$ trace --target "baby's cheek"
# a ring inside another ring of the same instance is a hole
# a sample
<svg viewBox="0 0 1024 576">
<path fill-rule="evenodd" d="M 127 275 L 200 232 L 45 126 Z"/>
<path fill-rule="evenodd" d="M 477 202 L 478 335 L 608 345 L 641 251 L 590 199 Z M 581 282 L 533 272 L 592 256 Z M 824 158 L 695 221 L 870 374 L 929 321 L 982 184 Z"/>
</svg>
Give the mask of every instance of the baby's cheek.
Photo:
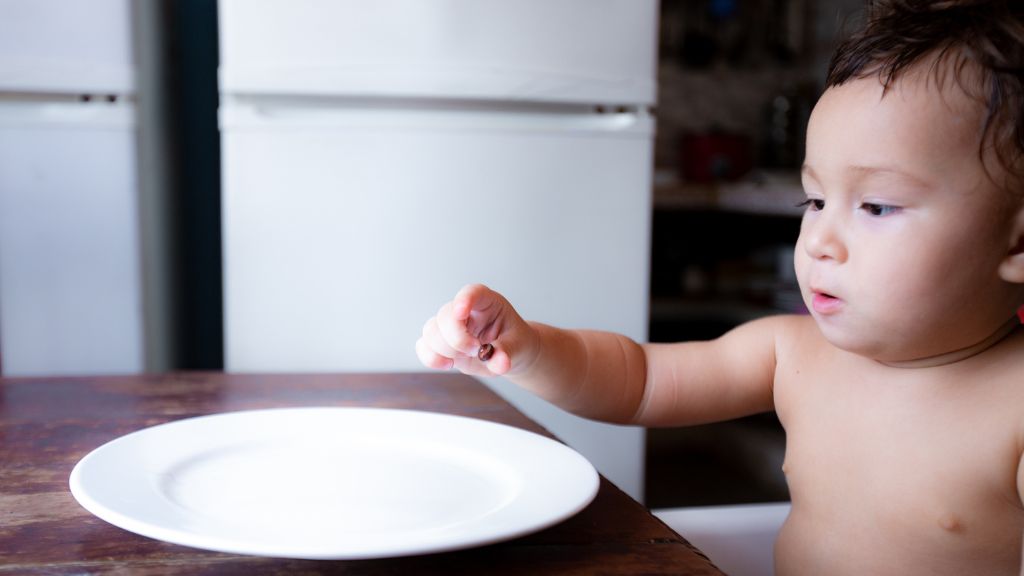
<svg viewBox="0 0 1024 576">
<path fill-rule="evenodd" d="M 809 262 L 809 258 L 803 251 L 800 244 L 799 241 L 794 252 L 793 265 L 797 281 L 801 291 L 806 291 L 806 272 Z"/>
</svg>

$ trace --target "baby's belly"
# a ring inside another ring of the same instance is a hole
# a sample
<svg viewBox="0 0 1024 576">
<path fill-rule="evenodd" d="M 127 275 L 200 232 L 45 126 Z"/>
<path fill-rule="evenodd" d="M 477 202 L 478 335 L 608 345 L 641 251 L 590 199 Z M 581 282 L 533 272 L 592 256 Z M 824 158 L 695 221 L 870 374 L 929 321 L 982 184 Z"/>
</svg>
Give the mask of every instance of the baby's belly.
<svg viewBox="0 0 1024 576">
<path fill-rule="evenodd" d="M 809 574 L 937 575 L 988 574 L 1020 575 L 1020 531 L 1012 542 L 1002 539 L 1001 545 L 992 542 L 987 534 L 985 540 L 975 541 L 978 534 L 958 533 L 943 526 L 915 526 L 913 520 L 901 526 L 892 526 L 863 517 L 832 521 L 823 520 L 833 515 L 815 510 L 805 510 L 795 505 L 780 532 L 775 547 L 775 573 L 781 576 Z"/>
</svg>

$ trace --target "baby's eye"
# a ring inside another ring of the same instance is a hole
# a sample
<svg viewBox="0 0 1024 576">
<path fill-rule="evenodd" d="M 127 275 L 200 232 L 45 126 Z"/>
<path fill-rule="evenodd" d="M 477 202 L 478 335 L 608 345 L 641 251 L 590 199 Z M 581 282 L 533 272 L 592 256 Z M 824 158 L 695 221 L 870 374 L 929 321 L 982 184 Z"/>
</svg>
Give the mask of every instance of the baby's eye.
<svg viewBox="0 0 1024 576">
<path fill-rule="evenodd" d="M 863 203 L 860 207 L 873 216 L 885 216 L 897 212 L 900 207 L 874 203 Z"/>
<path fill-rule="evenodd" d="M 809 198 L 804 201 L 797 204 L 796 207 L 802 208 L 806 207 L 809 211 L 819 211 L 824 208 L 825 202 L 823 199 L 817 199 Z"/>
</svg>

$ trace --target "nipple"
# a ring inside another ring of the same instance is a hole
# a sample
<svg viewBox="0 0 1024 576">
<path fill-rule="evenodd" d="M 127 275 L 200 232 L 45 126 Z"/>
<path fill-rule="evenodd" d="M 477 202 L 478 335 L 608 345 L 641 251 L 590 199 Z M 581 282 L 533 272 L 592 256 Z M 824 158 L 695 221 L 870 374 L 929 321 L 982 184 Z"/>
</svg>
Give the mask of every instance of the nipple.
<svg viewBox="0 0 1024 576">
<path fill-rule="evenodd" d="M 964 527 L 960 519 L 955 514 L 949 513 L 941 515 L 938 521 L 939 526 L 945 531 L 955 533 L 964 531 Z"/>
</svg>

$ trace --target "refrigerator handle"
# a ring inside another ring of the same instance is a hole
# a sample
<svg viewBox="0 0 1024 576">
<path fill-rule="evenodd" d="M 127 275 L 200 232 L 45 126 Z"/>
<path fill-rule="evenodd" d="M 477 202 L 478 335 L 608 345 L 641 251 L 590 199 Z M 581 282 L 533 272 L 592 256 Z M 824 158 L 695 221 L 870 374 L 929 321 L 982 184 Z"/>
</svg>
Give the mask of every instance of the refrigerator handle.
<svg viewBox="0 0 1024 576">
<path fill-rule="evenodd" d="M 647 107 L 605 106 L 570 106 L 546 108 L 514 105 L 468 106 L 464 107 L 427 105 L 375 105 L 371 102 L 358 104 L 312 105 L 298 101 L 290 105 L 285 100 L 268 104 L 247 102 L 226 101 L 220 109 L 220 121 L 222 128 L 239 129 L 265 127 L 307 129 L 365 128 L 428 129 L 503 131 L 591 132 L 625 134 L 650 134 L 654 122 Z"/>
</svg>

